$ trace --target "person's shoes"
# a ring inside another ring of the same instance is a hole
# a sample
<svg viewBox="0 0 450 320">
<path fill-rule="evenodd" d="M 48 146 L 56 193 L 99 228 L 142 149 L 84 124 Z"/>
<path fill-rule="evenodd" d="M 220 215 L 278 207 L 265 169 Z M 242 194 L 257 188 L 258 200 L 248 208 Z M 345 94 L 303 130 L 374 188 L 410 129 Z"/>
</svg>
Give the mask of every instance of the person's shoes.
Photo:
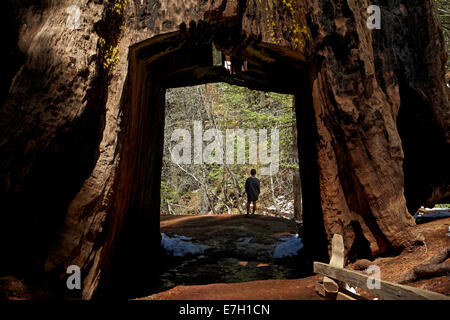
<svg viewBox="0 0 450 320">
<path fill-rule="evenodd" d="M 249 214 L 246 214 L 245 217 L 248 218 L 249 218 Z"/>
</svg>

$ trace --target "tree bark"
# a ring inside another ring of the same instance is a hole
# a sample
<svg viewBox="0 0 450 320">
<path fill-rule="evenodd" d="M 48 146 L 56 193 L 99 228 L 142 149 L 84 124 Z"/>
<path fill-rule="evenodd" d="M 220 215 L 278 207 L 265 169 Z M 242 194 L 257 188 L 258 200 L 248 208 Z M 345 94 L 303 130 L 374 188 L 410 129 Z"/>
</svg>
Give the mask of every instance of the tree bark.
<svg viewBox="0 0 450 320">
<path fill-rule="evenodd" d="M 413 282 L 432 277 L 445 276 L 445 275 L 450 276 L 450 262 L 443 262 L 450 257 L 450 247 L 444 249 L 432 258 L 426 262 L 416 266 L 403 277 L 398 283 L 404 283 Z"/>
</svg>

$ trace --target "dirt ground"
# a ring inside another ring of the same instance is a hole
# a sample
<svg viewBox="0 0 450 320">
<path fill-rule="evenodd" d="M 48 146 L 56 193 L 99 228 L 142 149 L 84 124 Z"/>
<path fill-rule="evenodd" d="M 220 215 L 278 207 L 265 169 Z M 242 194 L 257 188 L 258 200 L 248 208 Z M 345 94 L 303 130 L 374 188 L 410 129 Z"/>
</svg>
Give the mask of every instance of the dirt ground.
<svg viewBox="0 0 450 320">
<path fill-rule="evenodd" d="M 162 216 L 160 225 L 161 231 L 169 235 L 182 235 L 190 237 L 201 243 L 213 244 L 217 250 L 221 249 L 225 252 L 232 242 L 240 238 L 251 237 L 254 246 L 261 249 L 274 245 L 277 241 L 277 237 L 298 233 L 295 221 L 267 216 L 257 215 L 247 218 L 241 215 L 207 215 L 205 216 Z M 317 295 L 314 288 L 316 283 L 320 279 L 319 275 L 297 279 L 286 279 L 262 280 L 237 283 L 216 283 L 204 285 L 180 286 L 141 299 L 144 300 L 166 300 L 175 299 L 180 300 L 201 299 L 220 300 L 321 300 L 324 299 Z M 244 269 L 249 267 L 246 261 L 239 261 Z M 251 256 L 251 248 L 247 248 L 246 256 Z"/>
<path fill-rule="evenodd" d="M 171 235 L 176 234 L 188 236 L 200 241 L 210 239 L 214 237 L 230 240 L 245 236 L 255 237 L 255 241 L 262 242 L 271 242 L 274 237 L 296 232 L 295 223 L 289 220 L 262 216 L 256 216 L 249 218 L 236 215 L 210 215 L 206 216 L 169 216 L 161 217 L 161 231 Z M 324 299 L 315 293 L 315 283 L 321 279 L 319 275 L 297 279 L 281 280 L 263 280 L 229 284 L 219 283 L 205 285 L 179 286 L 141 299 L 145 300 L 196 299 L 209 299 L 213 300 L 228 299 L 238 300 L 245 299 L 252 300 L 256 299 L 307 300 Z M 444 248 L 450 246 L 450 239 L 447 235 L 450 224 L 450 218 L 444 218 L 416 226 L 424 235 L 426 239 L 426 245 L 415 247 L 405 251 L 396 256 L 377 258 L 369 263 L 380 266 L 382 280 L 396 282 L 413 267 L 428 260 Z M 418 281 L 409 285 L 444 294 L 450 295 L 450 276 L 444 276 Z M 352 265 L 346 267 L 352 268 Z"/>
<path fill-rule="evenodd" d="M 450 246 L 450 236 L 448 236 L 450 223 L 450 218 L 444 218 L 417 225 L 417 228 L 424 234 L 426 241 L 426 245 L 414 247 L 401 253 L 400 255 L 392 257 L 383 257 L 375 259 L 372 264 L 379 266 L 381 271 L 381 279 L 386 281 L 397 282 L 415 266 L 420 264 L 430 259 L 443 249 Z M 450 275 L 437 277 L 410 283 L 408 285 L 448 295 L 450 295 Z M 449 258 L 445 262 L 450 263 Z"/>
<path fill-rule="evenodd" d="M 280 280 L 262 280 L 242 283 L 222 284 L 224 283 L 194 286 L 178 286 L 170 290 L 149 296 L 138 300 L 325 300 L 315 293 L 315 284 L 322 278 L 319 276 L 314 276 L 300 279 Z"/>
<path fill-rule="evenodd" d="M 273 246 L 277 241 L 277 237 L 297 233 L 295 222 L 284 219 L 265 216 L 256 216 L 248 218 L 237 215 L 206 215 L 201 216 L 161 216 L 161 231 L 171 236 L 176 234 L 191 237 L 193 242 L 208 243 L 226 248 L 240 237 L 252 237 L 253 249 Z M 262 280 L 233 283 L 214 283 L 202 285 L 181 285 L 140 299 L 147 300 L 193 299 L 198 300 L 206 299 L 211 300 L 218 299 L 229 300 L 312 300 L 323 299 L 315 293 L 315 285 L 322 277 L 317 275 L 292 279 L 278 279 Z M 380 266 L 382 280 L 396 282 L 413 267 L 430 259 L 444 248 L 450 246 L 450 238 L 447 234 L 450 223 L 450 218 L 445 218 L 418 225 L 416 226 L 424 235 L 426 239 L 426 245 L 412 248 L 403 252 L 399 255 L 390 257 L 380 257 L 369 263 Z M 0 299 L 58 299 L 54 295 L 39 287 L 24 285 L 23 280 L 10 276 L 0 278 Z M 410 283 L 409 285 L 444 294 L 450 295 L 450 276 L 442 276 Z M 252 266 L 245 261 L 238 261 L 242 268 Z M 256 268 L 265 268 L 266 264 L 252 265 Z"/>
<path fill-rule="evenodd" d="M 310 270 L 297 262 L 302 261 L 299 256 L 290 256 L 279 259 L 273 257 L 276 247 L 284 242 L 280 237 L 291 236 L 297 233 L 296 222 L 290 220 L 261 215 L 246 217 L 242 215 L 212 215 L 194 216 L 162 216 L 160 225 L 162 233 L 172 237 L 176 235 L 186 236 L 192 238 L 192 243 L 209 247 L 202 255 L 168 258 L 168 262 L 165 267 L 166 271 L 161 274 L 159 288 L 155 288 L 153 292 L 163 292 L 178 286 L 186 287 L 186 290 L 191 290 L 190 286 L 208 285 L 213 291 L 217 284 L 222 290 L 225 285 L 236 283 L 249 283 L 254 281 L 269 280 L 284 281 L 283 286 L 301 286 L 301 281 L 290 282 L 286 280 L 302 278 L 307 275 L 313 275 Z M 250 289 L 245 292 L 238 290 L 243 294 L 248 294 L 255 291 Z M 229 296 L 233 291 L 227 291 Z M 275 295 L 284 293 L 281 291 Z M 259 296 L 260 292 L 256 292 Z"/>
<path fill-rule="evenodd" d="M 177 234 L 191 237 L 199 241 L 208 240 L 212 238 L 219 237 L 223 240 L 235 240 L 241 237 L 254 237 L 256 243 L 268 243 L 272 242 L 274 237 L 297 233 L 296 224 L 290 220 L 260 215 L 252 215 L 247 218 L 242 215 L 219 214 L 221 215 L 199 215 L 161 216 L 160 228 L 162 232 L 172 235 Z"/>
</svg>

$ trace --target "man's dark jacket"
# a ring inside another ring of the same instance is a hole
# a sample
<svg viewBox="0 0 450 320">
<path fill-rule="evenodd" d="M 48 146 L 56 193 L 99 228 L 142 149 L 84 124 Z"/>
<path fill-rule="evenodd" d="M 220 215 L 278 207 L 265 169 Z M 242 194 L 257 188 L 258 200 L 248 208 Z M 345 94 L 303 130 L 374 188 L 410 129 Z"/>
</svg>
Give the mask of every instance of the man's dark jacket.
<svg viewBox="0 0 450 320">
<path fill-rule="evenodd" d="M 247 192 L 248 201 L 257 201 L 260 193 L 260 180 L 254 177 L 249 177 L 246 181 L 245 186 L 246 194 Z"/>
</svg>

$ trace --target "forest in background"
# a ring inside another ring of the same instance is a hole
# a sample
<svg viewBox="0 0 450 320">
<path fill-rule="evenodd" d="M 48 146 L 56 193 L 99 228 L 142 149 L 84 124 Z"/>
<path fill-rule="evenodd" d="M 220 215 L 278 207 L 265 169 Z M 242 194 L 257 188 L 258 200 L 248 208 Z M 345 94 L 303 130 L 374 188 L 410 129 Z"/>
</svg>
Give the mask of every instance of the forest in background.
<svg viewBox="0 0 450 320">
<path fill-rule="evenodd" d="M 448 0 L 436 0 L 436 2 L 440 19 L 443 29 L 443 31 L 445 42 L 447 46 L 448 58 L 450 58 L 450 1 Z M 447 70 L 446 75 L 447 85 L 450 89 L 450 59 L 447 59 Z"/>
<path fill-rule="evenodd" d="M 288 218 L 294 217 L 300 221 L 300 200 L 294 201 L 294 196 L 300 199 L 299 171 L 296 141 L 296 127 L 295 112 L 293 108 L 293 96 L 252 90 L 242 87 L 229 85 L 224 83 L 215 83 L 197 86 L 168 89 L 166 95 L 166 111 L 164 149 L 161 185 L 161 214 L 197 214 L 246 213 L 246 198 L 244 184 L 253 167 L 260 173 L 261 164 L 178 164 L 172 161 L 171 151 L 177 142 L 171 140 L 172 132 L 177 129 L 187 129 L 193 138 L 193 121 L 201 121 L 204 131 L 210 128 L 218 129 L 225 134 L 226 129 L 255 129 L 256 133 L 260 129 L 266 129 L 269 137 L 272 129 L 276 127 L 279 131 L 279 171 L 271 176 L 256 175 L 261 181 L 261 190 L 257 213 L 283 216 Z M 247 161 L 249 144 L 247 140 L 246 145 Z M 298 191 L 294 194 L 294 184 Z M 204 147 L 210 142 L 204 142 Z"/>
</svg>

